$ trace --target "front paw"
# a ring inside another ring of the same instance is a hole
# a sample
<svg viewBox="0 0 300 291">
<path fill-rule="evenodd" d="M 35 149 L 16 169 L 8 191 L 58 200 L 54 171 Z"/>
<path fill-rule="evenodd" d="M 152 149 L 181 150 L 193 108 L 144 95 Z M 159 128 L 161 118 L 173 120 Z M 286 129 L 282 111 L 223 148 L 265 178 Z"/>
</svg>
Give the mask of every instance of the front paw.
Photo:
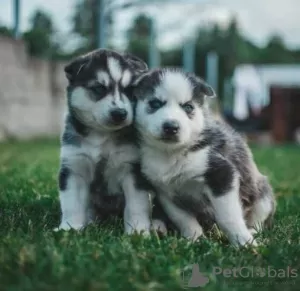
<svg viewBox="0 0 300 291">
<path fill-rule="evenodd" d="M 53 231 L 57 232 L 62 230 L 63 231 L 68 231 L 72 229 L 78 231 L 83 229 L 84 227 L 84 225 L 82 224 L 71 224 L 67 222 L 62 222 L 59 226 L 59 227 L 53 229 Z"/>
<path fill-rule="evenodd" d="M 158 219 L 154 219 L 152 222 L 151 229 L 152 230 L 162 235 L 166 235 L 167 233 L 167 228 L 166 224 L 163 221 Z"/>
<path fill-rule="evenodd" d="M 258 244 L 250 232 L 249 233 L 241 234 L 239 234 L 235 236 L 231 239 L 231 243 L 235 246 L 237 247 L 246 246 L 251 246 L 255 247 L 259 245 Z"/>
<path fill-rule="evenodd" d="M 203 237 L 203 230 L 201 226 L 197 227 L 185 229 L 181 232 L 183 237 L 184 237 L 192 241 L 193 242 L 197 241 L 202 235 Z"/>
<path fill-rule="evenodd" d="M 145 237 L 148 237 L 150 235 L 150 231 L 145 229 L 139 230 L 132 228 L 128 229 L 126 229 L 125 232 L 126 235 L 132 235 L 136 234 L 141 235 Z"/>
<path fill-rule="evenodd" d="M 139 225 L 132 227 L 134 226 L 127 224 L 129 223 L 125 223 L 125 234 L 130 235 L 137 234 L 145 236 L 149 236 L 150 234 L 150 227 L 145 225 Z"/>
</svg>

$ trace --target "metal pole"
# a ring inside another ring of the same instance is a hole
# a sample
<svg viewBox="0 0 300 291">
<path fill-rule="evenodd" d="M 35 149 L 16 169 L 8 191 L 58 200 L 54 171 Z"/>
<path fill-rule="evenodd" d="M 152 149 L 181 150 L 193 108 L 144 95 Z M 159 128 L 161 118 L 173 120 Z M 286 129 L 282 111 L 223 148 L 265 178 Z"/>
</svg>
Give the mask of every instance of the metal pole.
<svg viewBox="0 0 300 291">
<path fill-rule="evenodd" d="M 105 0 L 98 0 L 98 48 L 105 48 L 106 46 L 106 23 L 105 4 Z"/>
<path fill-rule="evenodd" d="M 183 48 L 183 67 L 186 72 L 194 72 L 195 70 L 195 60 L 196 44 L 195 39 L 192 39 L 184 43 Z"/>
<path fill-rule="evenodd" d="M 157 49 L 156 40 L 156 26 L 155 19 L 151 18 L 150 21 L 150 28 L 149 47 L 149 57 L 148 55 L 149 62 L 149 66 L 150 68 L 154 68 L 158 67 L 160 62 L 159 59 L 159 53 Z"/>
<path fill-rule="evenodd" d="M 218 56 L 215 52 L 211 52 L 207 55 L 206 64 L 206 80 L 214 89 L 217 93 L 218 87 Z"/>
<path fill-rule="evenodd" d="M 20 20 L 20 0 L 14 0 L 14 37 L 15 39 L 19 39 L 20 37 L 20 30 L 19 26 Z"/>
</svg>

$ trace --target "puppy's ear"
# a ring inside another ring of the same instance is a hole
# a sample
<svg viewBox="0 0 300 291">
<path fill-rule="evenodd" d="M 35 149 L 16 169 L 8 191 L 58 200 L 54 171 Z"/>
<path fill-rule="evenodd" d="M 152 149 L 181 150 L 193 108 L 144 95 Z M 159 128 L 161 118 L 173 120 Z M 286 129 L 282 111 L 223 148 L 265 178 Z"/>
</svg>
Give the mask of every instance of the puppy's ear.
<svg viewBox="0 0 300 291">
<path fill-rule="evenodd" d="M 161 69 L 154 69 L 145 72 L 139 75 L 133 84 L 133 91 L 134 95 L 137 100 L 142 100 L 146 98 L 147 96 L 151 96 L 155 93 L 155 89 L 156 89 L 160 82 L 161 73 Z"/>
<path fill-rule="evenodd" d="M 139 72 L 143 72 L 148 70 L 148 67 L 146 63 L 141 59 L 129 53 L 126 53 L 123 55 L 127 62 L 131 65 L 133 69 L 139 71 Z"/>
<path fill-rule="evenodd" d="M 202 79 L 197 77 L 195 81 L 196 85 L 195 83 L 194 91 L 197 96 L 202 96 L 212 98 L 216 97 L 216 94 L 213 88 L 207 83 Z"/>
<path fill-rule="evenodd" d="M 145 85 L 147 84 L 146 78 L 147 80 L 148 73 L 143 73 L 139 75 L 138 75 L 132 84 L 132 92 L 135 99 L 137 99 L 141 98 L 145 89 Z"/>
<path fill-rule="evenodd" d="M 84 66 L 85 64 L 86 63 L 82 60 L 80 60 L 76 59 L 64 67 L 64 70 L 66 77 L 70 83 L 71 82 L 74 81 L 75 77 L 78 76 L 78 75 Z"/>
</svg>

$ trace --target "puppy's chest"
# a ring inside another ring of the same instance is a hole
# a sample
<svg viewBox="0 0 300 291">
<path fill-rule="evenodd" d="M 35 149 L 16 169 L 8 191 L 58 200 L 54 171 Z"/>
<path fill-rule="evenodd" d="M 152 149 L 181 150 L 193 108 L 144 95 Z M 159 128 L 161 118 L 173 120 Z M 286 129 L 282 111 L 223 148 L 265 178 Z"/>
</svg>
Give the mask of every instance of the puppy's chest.
<svg viewBox="0 0 300 291">
<path fill-rule="evenodd" d="M 160 184 L 170 187 L 174 187 L 178 190 L 178 187 L 185 187 L 190 184 L 193 185 L 196 183 L 203 183 L 203 176 L 207 169 L 206 154 L 191 155 L 187 156 L 172 157 L 163 155 L 155 154 L 151 154 L 142 156 L 142 168 L 145 175 L 151 180 Z"/>
<path fill-rule="evenodd" d="M 102 169 L 101 173 L 102 177 L 96 177 L 96 179 L 102 179 L 107 189 L 108 195 L 115 194 L 119 194 L 121 191 L 121 186 L 126 176 L 130 174 L 132 169 L 132 165 L 138 160 L 138 154 L 137 150 L 134 145 L 126 144 L 121 145 L 112 142 L 106 144 L 102 146 L 101 153 L 101 157 L 98 163 L 102 164 Z"/>
</svg>

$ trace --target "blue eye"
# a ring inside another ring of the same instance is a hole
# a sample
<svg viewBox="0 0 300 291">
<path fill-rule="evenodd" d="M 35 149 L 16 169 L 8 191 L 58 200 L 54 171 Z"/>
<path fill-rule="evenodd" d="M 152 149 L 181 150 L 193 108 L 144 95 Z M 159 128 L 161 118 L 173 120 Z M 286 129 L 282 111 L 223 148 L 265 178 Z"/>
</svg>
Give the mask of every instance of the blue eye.
<svg viewBox="0 0 300 291">
<path fill-rule="evenodd" d="M 158 99 L 153 99 L 148 102 L 148 103 L 151 109 L 157 110 L 158 109 L 162 107 L 162 106 L 166 103 Z"/>
<path fill-rule="evenodd" d="M 194 105 L 190 102 L 188 102 L 180 106 L 184 109 L 183 110 L 188 114 L 191 114 L 194 110 Z"/>
</svg>

